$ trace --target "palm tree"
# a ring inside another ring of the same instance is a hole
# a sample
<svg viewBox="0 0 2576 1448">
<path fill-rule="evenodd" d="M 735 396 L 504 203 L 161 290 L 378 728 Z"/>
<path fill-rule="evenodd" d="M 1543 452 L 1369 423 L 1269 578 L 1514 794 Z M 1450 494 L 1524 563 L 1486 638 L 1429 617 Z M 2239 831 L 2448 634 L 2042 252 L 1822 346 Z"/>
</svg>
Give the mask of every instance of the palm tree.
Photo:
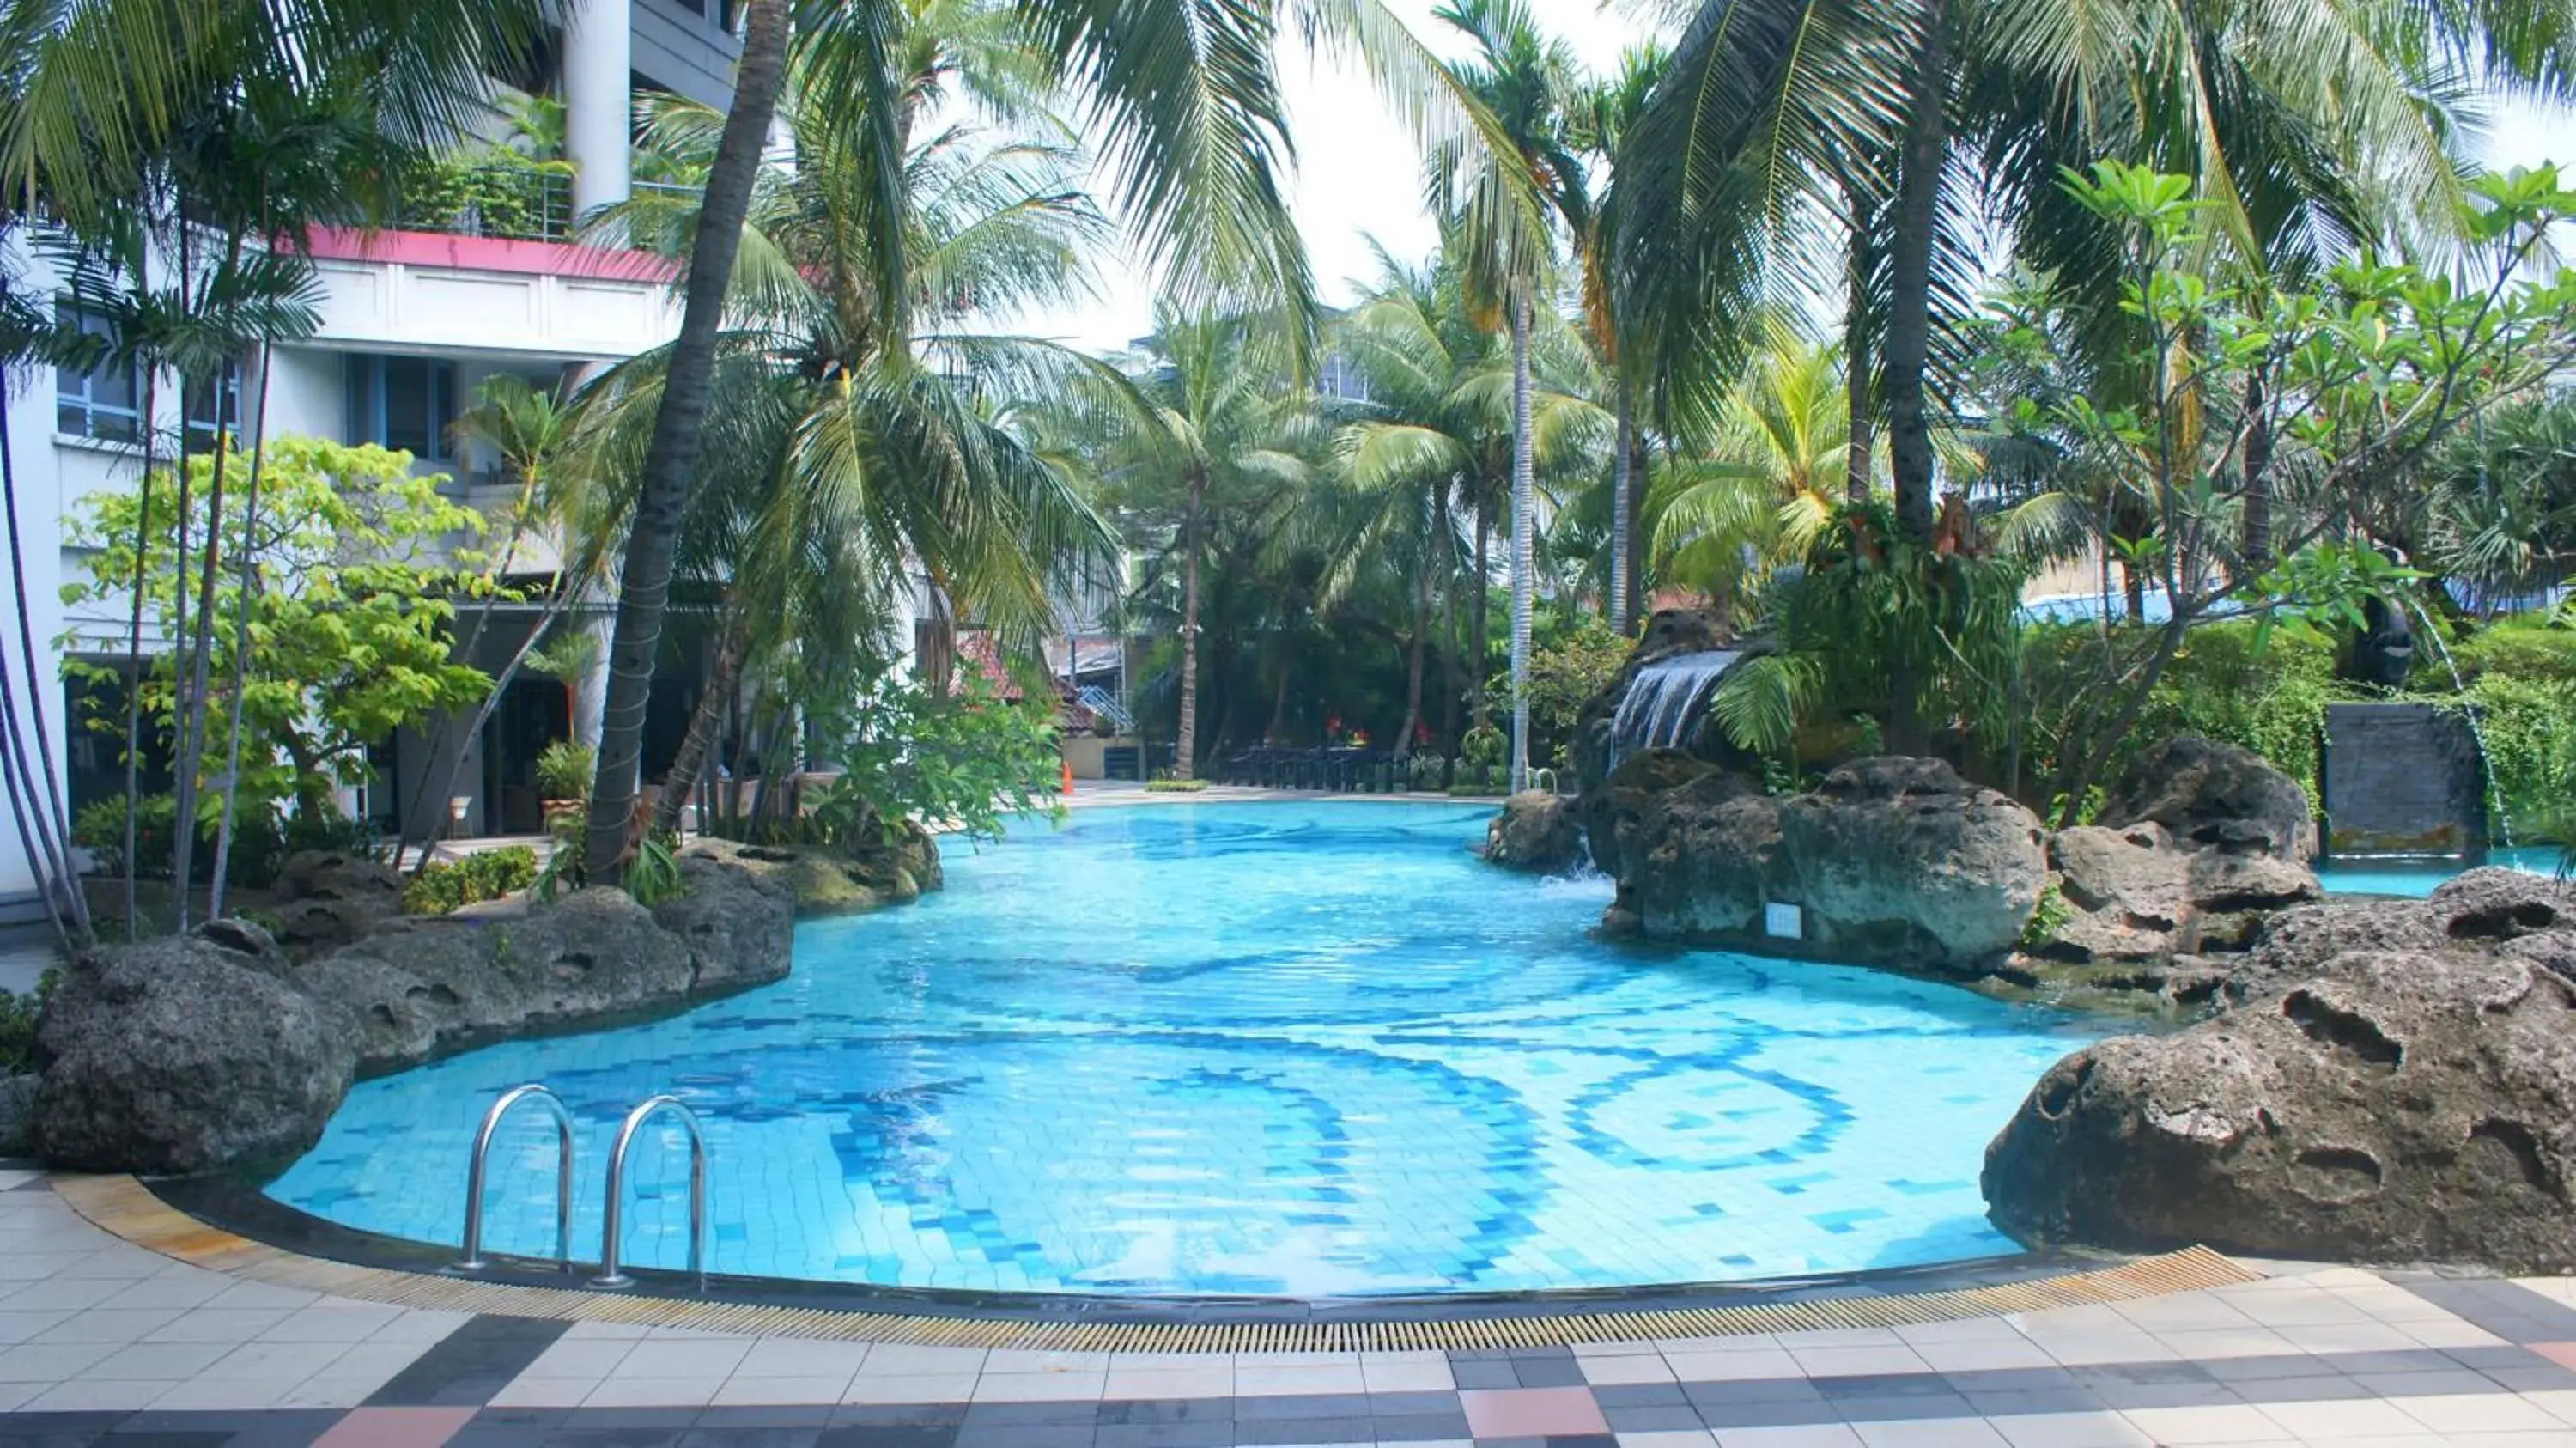
<svg viewBox="0 0 2576 1448">
<path fill-rule="evenodd" d="M 1613 631 L 1624 637 L 1633 633 L 1643 594 L 1639 558 L 1645 502 L 1636 414 L 1636 376 L 1621 345 L 1622 317 L 1612 275 L 1612 248 L 1619 224 L 1615 188 L 1606 188 L 1589 210 L 1588 224 L 1576 239 L 1585 323 L 1613 391 L 1616 420 L 1610 517 L 1609 612 Z M 1618 72 L 1589 88 L 1571 119 L 1584 149 L 1594 157 L 1605 182 L 1615 169 L 1618 154 L 1670 63 L 1670 53 L 1657 45 L 1623 51 Z"/>
<path fill-rule="evenodd" d="M 965 609 L 1020 650 L 1033 648 L 1059 601 L 1110 557 L 1106 530 L 1061 474 L 1022 444 L 994 410 L 1002 392 L 1083 365 L 1055 348 L 974 330 L 987 311 L 1056 300 L 1079 281 L 1081 252 L 1101 235 L 1102 220 L 1070 183 L 1082 159 L 1062 144 L 988 140 L 971 124 L 920 133 L 951 79 L 970 94 L 1007 95 L 1031 54 L 987 30 L 990 8 L 950 2 L 910 7 L 887 55 L 904 69 L 881 89 L 902 99 L 896 127 L 908 146 L 890 223 L 875 155 L 834 67 L 817 55 L 798 58 L 782 112 L 800 164 L 761 175 L 746 209 L 730 307 L 737 326 L 721 336 L 710 386 L 719 448 L 702 459 L 675 541 L 677 575 L 718 598 L 713 667 L 652 822 L 672 829 L 716 741 L 737 678 L 794 647 L 802 676 L 830 687 L 887 641 L 913 566 L 925 571 L 942 607 Z M 658 417 L 677 364 L 676 345 L 615 368 L 584 398 L 586 445 L 613 458 Z M 684 171 L 712 170 L 716 113 L 695 103 L 666 97 L 648 106 L 648 142 Z M 706 223 L 672 218 L 669 198 L 643 197 L 605 219 L 637 236 L 686 236 Z M 848 238 L 897 236 L 899 268 Z M 1031 125 L 1063 130 L 1024 96 L 1011 104 Z"/>
<path fill-rule="evenodd" d="M 1292 362 L 1303 364 L 1316 313 L 1311 278 L 1273 168 L 1288 148 L 1271 52 L 1283 22 L 1326 48 L 1365 57 L 1380 87 L 1417 131 L 1461 153 L 1486 153 L 1505 139 L 1475 98 L 1375 0 L 1307 0 L 1211 7 L 1175 0 L 1032 0 L 1014 12 L 1048 83 L 1076 100 L 1089 131 L 1102 137 L 1119 209 L 1174 295 L 1202 311 L 1249 305 L 1280 308 L 1292 324 Z M 627 841 L 647 691 L 669 588 L 674 535 L 682 520 L 739 230 L 790 44 L 783 0 L 748 0 L 749 29 L 725 139 L 708 171 L 679 343 L 672 350 L 656 444 L 647 451 L 620 587 L 606 717 L 585 853 L 593 879 L 613 876 Z M 815 13 L 804 42 L 827 90 L 848 93 L 862 134 L 846 143 L 868 152 L 882 220 L 901 215 L 904 108 L 887 85 L 906 72 L 894 55 L 905 23 L 897 0 L 865 0 Z M 1495 169 L 1483 189 L 1487 208 L 1536 215 L 1537 201 L 1507 170 Z M 890 281 L 902 268 L 901 239 L 886 233 L 862 240 Z"/>
<path fill-rule="evenodd" d="M 578 460 L 572 457 L 570 409 L 514 374 L 496 372 L 480 383 L 476 405 L 459 416 L 452 428 L 459 444 L 481 444 L 499 458 L 502 480 L 517 484 L 499 550 L 487 558 L 480 593 L 489 599 L 506 587 L 528 533 L 550 524 L 559 529 L 585 515 L 593 502 Z M 393 852 L 397 866 L 414 843 L 422 846 L 414 872 L 425 871 L 435 854 L 428 846 L 437 821 L 424 803 L 448 798 L 468 744 L 478 736 L 519 673 L 530 664 L 537 645 L 594 577 L 600 549 L 576 546 L 561 559 L 542 606 L 508 661 L 496 672 L 480 706 L 460 730 L 443 716 L 431 730 L 428 748 L 432 760 L 402 814 L 403 836 Z M 455 656 L 470 665 L 496 610 L 486 606 L 456 646 Z"/>
<path fill-rule="evenodd" d="M 1294 319 L 1276 315 L 1245 317 L 1187 315 L 1169 301 L 1158 306 L 1153 346 L 1158 366 L 1138 384 L 1143 417 L 1106 451 L 1103 478 L 1136 512 L 1157 512 L 1160 500 L 1178 498 L 1180 515 L 1167 546 L 1180 571 L 1179 719 L 1174 776 L 1195 778 L 1200 696 L 1202 585 L 1209 545 L 1209 512 L 1212 505 L 1243 514 L 1272 512 L 1251 500 L 1304 488 L 1320 436 L 1312 400 L 1300 389 L 1282 385 L 1293 375 Z"/>
<path fill-rule="evenodd" d="M 1568 117 L 1578 98 L 1577 67 L 1569 47 L 1543 37 L 1519 0 L 1458 0 L 1435 14 L 1475 43 L 1477 55 L 1452 67 L 1461 85 L 1486 105 L 1509 140 L 1509 150 L 1437 154 L 1433 160 L 1442 213 L 1452 218 L 1471 291 L 1500 315 L 1511 339 L 1513 444 L 1511 478 L 1512 602 L 1511 671 L 1513 710 L 1510 787 L 1516 792 L 1526 786 L 1528 766 L 1527 676 L 1533 594 L 1534 470 L 1530 438 L 1530 339 L 1535 311 L 1552 278 L 1555 247 L 1553 221 L 1564 218 L 1580 236 L 1588 231 L 1589 200 Z M 1537 213 L 1487 205 L 1482 197 L 1503 192 L 1536 195 L 1547 208 Z"/>
<path fill-rule="evenodd" d="M 1980 211 L 1961 194 L 1963 167 L 1977 168 L 1991 217 L 2007 225 L 2024 257 L 2097 285 L 2095 315 L 2108 337 L 2123 325 L 2108 298 L 2107 234 L 2058 193 L 2060 169 L 2113 153 L 2198 177 L 2236 249 L 2257 262 L 2330 253 L 2344 238 L 2447 213 L 2459 185 L 2449 99 L 2470 79 L 2565 95 L 2576 81 L 2564 58 L 2576 40 L 2576 19 L 2562 6 L 2506 3 L 2404 18 L 2353 0 L 2285 0 L 2223 10 L 2194 0 L 2158 0 L 2147 8 L 2056 5 L 1955 9 L 1942 0 L 1706 0 L 1693 12 L 1672 68 L 1624 151 L 1617 274 L 1632 316 L 1648 320 L 1658 382 L 1682 409 L 1712 416 L 1716 399 L 1691 381 L 1754 342 L 1742 323 L 1825 269 L 1813 240 L 1847 217 L 1845 274 L 1856 297 L 1884 286 L 1876 404 L 1887 420 L 1898 526 L 1920 543 L 1931 533 L 1934 448 L 1927 391 L 1937 319 L 1956 318 L 1969 302 Z M 1914 689 L 1898 679 L 1891 691 L 1898 747 L 1915 747 Z"/>
<path fill-rule="evenodd" d="M 1474 674 L 1480 700 L 1483 680 L 1482 538 L 1476 538 L 1474 567 L 1465 567 L 1459 536 L 1481 528 L 1493 484 L 1508 476 L 1514 451 L 1512 362 L 1475 323 L 1455 265 L 1407 268 L 1381 255 L 1381 279 L 1334 333 L 1337 347 L 1367 386 L 1368 398 L 1336 435 L 1336 459 L 1344 481 L 1362 505 L 1333 551 L 1335 587 L 1345 586 L 1362 563 L 1393 549 L 1418 581 L 1408 667 L 1407 740 L 1418 722 L 1432 577 L 1461 577 L 1474 592 Z M 1528 429 L 1533 474 L 1580 474 L 1591 470 L 1610 419 L 1585 396 L 1594 380 L 1582 365 L 1582 344 L 1562 321 L 1537 337 Z"/>
<path fill-rule="evenodd" d="M 1752 603 L 1752 590 L 1772 568 L 1805 558 L 1843 501 L 1853 427 L 1835 350 L 1782 337 L 1758 357 L 1728 396 L 1715 445 L 1706 454 L 1672 459 L 1648 500 L 1658 567 L 1666 576 L 1690 581 L 1730 611 Z"/>
</svg>

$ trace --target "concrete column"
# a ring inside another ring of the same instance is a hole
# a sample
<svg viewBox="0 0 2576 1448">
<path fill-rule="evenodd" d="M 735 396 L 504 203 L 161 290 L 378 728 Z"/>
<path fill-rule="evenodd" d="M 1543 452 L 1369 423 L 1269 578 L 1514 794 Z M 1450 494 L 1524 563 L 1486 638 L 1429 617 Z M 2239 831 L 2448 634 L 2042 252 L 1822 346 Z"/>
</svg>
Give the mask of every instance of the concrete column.
<svg viewBox="0 0 2576 1448">
<path fill-rule="evenodd" d="M 567 6 L 562 81 L 566 113 L 567 159 L 574 165 L 573 198 L 577 215 L 627 199 L 631 189 L 632 65 L 631 0 L 575 0 Z"/>
</svg>

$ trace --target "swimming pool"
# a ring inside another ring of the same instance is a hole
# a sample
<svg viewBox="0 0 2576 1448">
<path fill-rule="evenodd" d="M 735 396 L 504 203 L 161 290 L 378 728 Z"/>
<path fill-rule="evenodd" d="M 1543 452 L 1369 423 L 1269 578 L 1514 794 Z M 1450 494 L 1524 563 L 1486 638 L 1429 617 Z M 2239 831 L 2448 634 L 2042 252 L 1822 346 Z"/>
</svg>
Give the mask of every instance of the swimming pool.
<svg viewBox="0 0 2576 1448">
<path fill-rule="evenodd" d="M 1701 952 L 1635 952 L 1592 939 L 1608 883 L 1525 879 L 1471 857 L 1491 808 L 1388 801 L 1082 809 L 1059 830 L 1032 823 L 983 851 L 949 850 L 946 890 L 909 909 L 800 926 L 791 978 L 652 1025 L 488 1048 L 355 1087 L 316 1148 L 267 1187 L 276 1199 L 346 1225 L 433 1243 L 460 1240 L 465 1155 L 480 1112 L 505 1087 L 540 1079 L 560 1092 L 582 1123 L 574 1254 L 596 1253 L 607 1140 L 625 1107 L 660 1089 L 684 1095 L 709 1125 L 713 1270 L 913 1287 L 1131 1294 L 1355 1295 L 1574 1288 L 1758 1278 L 1926 1263 L 2014 1250 L 1987 1222 L 1976 1182 L 1984 1147 L 2043 1069 L 2102 1028 L 1885 973 Z M 531 1111 L 496 1149 L 487 1239 L 504 1250 L 539 1255 L 551 1246 L 551 1130 Z M 632 1163 L 629 1260 L 675 1268 L 686 1261 L 684 1159 L 673 1132 Z"/>
<path fill-rule="evenodd" d="M 2323 888 L 2330 893 L 2363 893 L 2423 897 L 2466 868 L 2461 861 L 2426 857 L 2363 858 L 2319 860 L 2316 872 Z M 2538 873 L 2554 873 L 2559 853 L 2555 845 L 2492 850 L 2482 863 Z"/>
</svg>

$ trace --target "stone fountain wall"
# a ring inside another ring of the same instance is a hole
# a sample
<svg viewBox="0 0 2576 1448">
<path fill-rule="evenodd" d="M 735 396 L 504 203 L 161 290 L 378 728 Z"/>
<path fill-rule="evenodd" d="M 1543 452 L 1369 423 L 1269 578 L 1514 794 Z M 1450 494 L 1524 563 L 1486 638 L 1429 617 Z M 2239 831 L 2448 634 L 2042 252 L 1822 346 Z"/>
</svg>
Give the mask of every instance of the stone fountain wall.
<svg viewBox="0 0 2576 1448">
<path fill-rule="evenodd" d="M 2417 703 L 2329 703 L 2321 774 L 2328 852 L 2347 854 L 2405 853 L 2473 856 L 2485 849 L 2484 768 L 2473 725 L 2461 711 Z"/>
</svg>

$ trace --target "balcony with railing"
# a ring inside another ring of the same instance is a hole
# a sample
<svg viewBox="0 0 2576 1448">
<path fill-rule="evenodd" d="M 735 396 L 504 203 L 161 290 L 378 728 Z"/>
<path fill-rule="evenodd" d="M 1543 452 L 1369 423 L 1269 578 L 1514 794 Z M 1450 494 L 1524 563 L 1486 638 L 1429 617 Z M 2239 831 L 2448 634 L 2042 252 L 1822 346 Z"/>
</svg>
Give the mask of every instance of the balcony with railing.
<svg viewBox="0 0 2576 1448">
<path fill-rule="evenodd" d="M 575 226 L 571 170 L 561 163 L 449 165 L 433 169 L 414 184 L 394 222 L 394 229 L 519 241 L 568 242 L 574 240 Z"/>
</svg>

